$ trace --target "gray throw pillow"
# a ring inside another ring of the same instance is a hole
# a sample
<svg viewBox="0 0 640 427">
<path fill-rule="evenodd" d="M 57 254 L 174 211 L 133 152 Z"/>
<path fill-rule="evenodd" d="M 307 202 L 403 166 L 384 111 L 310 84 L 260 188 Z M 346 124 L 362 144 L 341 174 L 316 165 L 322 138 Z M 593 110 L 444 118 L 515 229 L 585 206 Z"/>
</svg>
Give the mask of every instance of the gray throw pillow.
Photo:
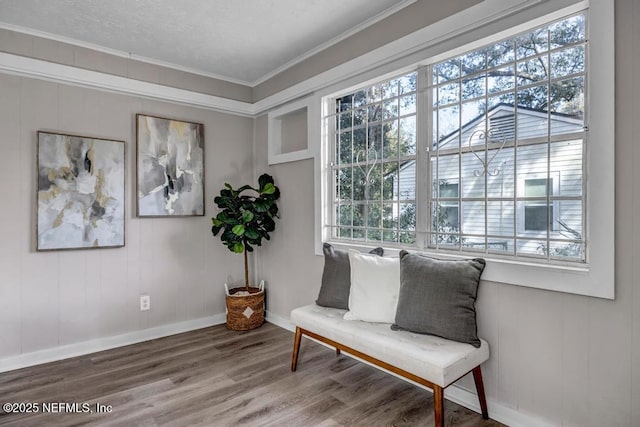
<svg viewBox="0 0 640 427">
<path fill-rule="evenodd" d="M 400 251 L 400 291 L 395 320 L 391 328 L 395 330 L 401 329 L 419 333 L 430 334 L 480 347 L 481 343 L 477 335 L 475 304 L 480 277 L 485 267 L 485 260 L 480 258 L 464 260 L 441 260 Z"/>
<path fill-rule="evenodd" d="M 351 280 L 350 282 L 351 271 L 348 252 L 334 248 L 326 242 L 323 246 L 323 250 L 325 262 L 322 278 L 321 287 L 316 304 L 322 306 L 343 309 L 348 309 Z M 383 255 L 383 248 L 379 247 L 370 251 L 371 254 Z"/>
</svg>

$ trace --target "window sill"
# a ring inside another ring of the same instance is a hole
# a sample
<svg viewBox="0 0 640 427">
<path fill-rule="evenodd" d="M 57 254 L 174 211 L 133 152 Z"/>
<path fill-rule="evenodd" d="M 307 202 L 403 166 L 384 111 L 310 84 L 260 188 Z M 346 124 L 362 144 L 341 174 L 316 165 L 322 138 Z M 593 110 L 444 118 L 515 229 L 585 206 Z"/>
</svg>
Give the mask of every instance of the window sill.
<svg viewBox="0 0 640 427">
<path fill-rule="evenodd" d="M 478 254 L 477 256 L 485 259 L 487 264 L 482 276 L 482 280 L 499 283 L 574 294 L 610 299 L 614 299 L 614 285 L 606 285 L 598 276 L 588 264 L 572 265 L 562 265 L 537 263 L 520 260 L 514 260 L 495 258 L 485 254 Z M 441 259 L 458 259 L 473 258 L 474 254 L 470 253 L 464 254 L 453 254 L 445 252 L 425 251 L 406 249 L 409 251 Z M 344 250 L 353 249 L 365 252 L 371 250 L 375 245 L 360 245 L 356 243 L 348 243 L 341 241 L 327 241 L 335 247 Z M 402 249 L 397 247 L 384 247 L 384 256 L 397 257 Z M 322 252 L 316 252 L 316 255 L 322 255 Z"/>
</svg>

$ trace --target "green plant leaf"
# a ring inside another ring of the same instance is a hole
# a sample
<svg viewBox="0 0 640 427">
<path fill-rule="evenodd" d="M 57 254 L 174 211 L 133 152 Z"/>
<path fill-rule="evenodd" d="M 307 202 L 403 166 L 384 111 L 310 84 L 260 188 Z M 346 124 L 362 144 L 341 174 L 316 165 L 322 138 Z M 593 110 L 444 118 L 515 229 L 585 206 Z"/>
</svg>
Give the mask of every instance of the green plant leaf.
<svg viewBox="0 0 640 427">
<path fill-rule="evenodd" d="M 233 190 L 232 186 L 228 183 L 225 182 L 224 185 L 227 189 L 232 190 Z"/>
<path fill-rule="evenodd" d="M 270 201 L 260 198 L 255 201 L 254 207 L 255 205 L 255 211 L 261 213 L 267 212 L 271 204 L 271 202 Z"/>
<path fill-rule="evenodd" d="M 245 226 L 241 224 L 238 224 L 233 227 L 232 231 L 235 235 L 240 236 L 244 235 L 245 231 Z"/>
<path fill-rule="evenodd" d="M 259 188 L 262 189 L 269 183 L 274 183 L 273 177 L 272 177 L 268 174 L 265 173 L 260 176 L 258 180 L 259 184 Z"/>
<path fill-rule="evenodd" d="M 225 228 L 221 236 L 221 240 L 226 243 L 224 244 L 230 245 L 230 250 L 232 245 L 232 244 L 241 240 L 241 237 L 238 236 L 233 233 L 230 229 L 226 228 Z"/>
<path fill-rule="evenodd" d="M 214 201 L 218 207 L 222 209 L 227 207 L 231 205 L 233 200 L 231 196 L 217 196 L 214 200 Z"/>
<path fill-rule="evenodd" d="M 262 227 L 267 233 L 270 232 L 274 231 L 275 227 L 275 222 L 268 216 L 264 218 L 262 223 Z"/>
<path fill-rule="evenodd" d="M 242 220 L 244 223 L 248 223 L 251 222 L 254 218 L 255 217 L 254 213 L 249 210 L 244 210 L 242 216 Z"/>
<path fill-rule="evenodd" d="M 239 220 L 236 219 L 236 218 L 228 216 L 225 213 L 224 217 L 222 217 L 218 216 L 218 220 L 219 219 L 225 223 L 225 224 L 234 226 L 238 224 L 239 224 Z"/>
<path fill-rule="evenodd" d="M 254 229 L 250 228 L 245 228 L 244 236 L 248 239 L 257 239 L 260 237 L 260 233 Z"/>
<path fill-rule="evenodd" d="M 210 219 L 212 219 L 212 222 L 214 226 L 219 227 L 224 223 L 218 219 L 214 217 Z"/>
<path fill-rule="evenodd" d="M 275 193 L 276 189 L 275 185 L 271 183 L 267 183 L 262 190 L 261 193 L 264 194 L 270 195 Z"/>
<path fill-rule="evenodd" d="M 244 251 L 244 247 L 242 243 L 240 242 L 235 242 L 232 248 L 233 252 L 237 253 L 241 253 Z"/>
</svg>

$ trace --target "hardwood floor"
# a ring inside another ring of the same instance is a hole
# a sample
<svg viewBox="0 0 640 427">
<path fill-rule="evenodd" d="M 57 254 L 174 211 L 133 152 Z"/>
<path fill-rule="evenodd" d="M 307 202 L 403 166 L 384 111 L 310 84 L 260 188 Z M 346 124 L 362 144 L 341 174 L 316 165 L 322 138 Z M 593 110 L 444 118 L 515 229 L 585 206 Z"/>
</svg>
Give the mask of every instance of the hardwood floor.
<svg viewBox="0 0 640 427">
<path fill-rule="evenodd" d="M 0 425 L 25 426 L 55 425 L 220 426 L 425 426 L 433 425 L 433 407 L 430 393 L 344 355 L 337 356 L 333 350 L 303 338 L 297 372 L 289 371 L 294 333 L 267 323 L 262 328 L 246 332 L 229 331 L 222 325 L 56 362 L 0 374 L 0 403 L 12 402 L 38 405 L 36 413 L 10 413 L 0 410 Z M 502 426 L 495 421 L 482 419 L 481 415 L 446 400 L 445 405 L 446 425 L 467 426 Z M 99 414 L 97 404 L 103 405 Z"/>
</svg>

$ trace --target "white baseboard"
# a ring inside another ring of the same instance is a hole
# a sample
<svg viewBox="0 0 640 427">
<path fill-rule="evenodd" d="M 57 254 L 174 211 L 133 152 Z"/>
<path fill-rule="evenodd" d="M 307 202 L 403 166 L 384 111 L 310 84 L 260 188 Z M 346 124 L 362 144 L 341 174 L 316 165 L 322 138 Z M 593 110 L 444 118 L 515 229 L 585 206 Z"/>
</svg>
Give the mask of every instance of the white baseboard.
<svg viewBox="0 0 640 427">
<path fill-rule="evenodd" d="M 267 311 L 265 313 L 265 320 L 268 322 L 295 333 L 295 326 L 290 322 L 289 318 L 285 318 L 274 313 Z"/>
<path fill-rule="evenodd" d="M 491 399 L 487 399 L 487 404 L 490 418 L 500 422 L 511 427 L 552 427 L 555 425 L 536 417 L 522 413 L 514 409 L 505 406 Z M 476 412 L 480 413 L 480 409 L 477 395 L 454 384 L 445 390 L 445 397 L 450 400 Z"/>
<path fill-rule="evenodd" d="M 524 414 L 491 399 L 487 402 L 490 418 L 494 420 L 513 427 L 552 427 L 553 425 L 539 418 Z M 445 389 L 445 398 L 449 400 L 474 411 L 480 413 L 480 409 L 477 395 L 455 384 L 454 384 Z M 266 312 L 265 315 L 267 321 L 285 329 L 294 332 L 295 330 L 295 325 L 291 323 L 289 319 L 280 316 L 273 313 Z M 431 390 L 419 384 L 398 375 L 392 372 L 384 370 L 388 373 L 424 389 L 431 391 Z M 347 355 L 369 365 L 375 366 L 368 362 L 352 355 Z M 320 344 L 327 346 L 327 344 L 311 339 Z"/>
<path fill-rule="evenodd" d="M 211 326 L 225 323 L 226 315 L 222 313 L 217 315 L 136 331 L 119 335 L 91 340 L 18 355 L 0 359 L 0 373 L 36 365 L 83 355 L 128 345 Z"/>
</svg>

